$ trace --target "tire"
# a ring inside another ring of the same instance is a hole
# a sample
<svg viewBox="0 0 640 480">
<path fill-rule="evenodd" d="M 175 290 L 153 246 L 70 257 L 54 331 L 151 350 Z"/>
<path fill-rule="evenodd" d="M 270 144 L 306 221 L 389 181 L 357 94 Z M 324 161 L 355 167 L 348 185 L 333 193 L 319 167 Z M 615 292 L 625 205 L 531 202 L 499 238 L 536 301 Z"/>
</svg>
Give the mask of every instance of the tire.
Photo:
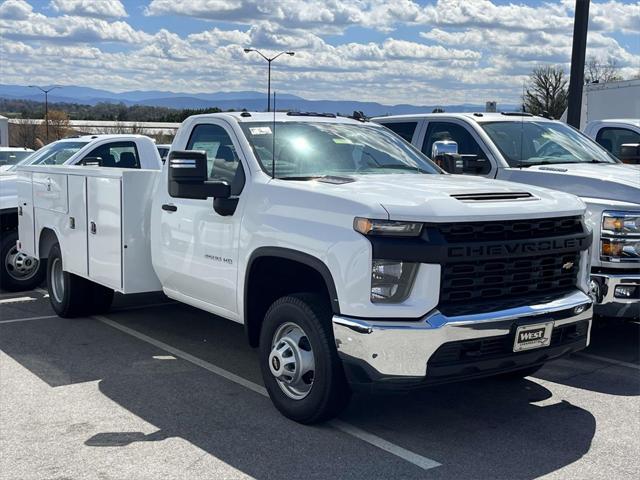
<svg viewBox="0 0 640 480">
<path fill-rule="evenodd" d="M 497 375 L 497 378 L 504 380 L 509 381 L 519 380 L 532 375 L 541 369 L 544 365 L 535 365 L 537 366 L 532 366 L 521 369 Z"/>
<path fill-rule="evenodd" d="M 55 243 L 51 248 L 48 258 L 47 267 L 47 283 L 49 294 L 50 302 L 54 310 L 60 317 L 69 318 L 85 315 L 89 313 L 92 301 L 91 290 L 91 282 L 63 270 L 62 258 L 59 243 Z"/>
<path fill-rule="evenodd" d="M 345 377 L 342 365 L 337 353 L 331 327 L 331 311 L 326 300 L 315 294 L 296 294 L 283 297 L 272 304 L 265 316 L 260 335 L 260 363 L 265 386 L 274 405 L 283 415 L 299 423 L 310 424 L 321 422 L 336 416 L 347 404 L 351 393 Z M 309 353 L 313 361 L 313 369 L 300 376 L 309 364 Z M 290 368 L 295 363 L 296 375 L 292 375 Z M 295 351 L 299 354 L 291 356 L 286 353 Z M 307 359 L 294 362 L 292 358 L 303 359 Z M 294 378 L 299 378 L 298 382 L 289 381 Z M 280 379 L 276 378 L 277 373 L 281 373 Z"/>
<path fill-rule="evenodd" d="M 15 230 L 10 230 L 2 233 L 2 238 L 0 242 L 0 288 L 9 291 L 24 291 L 33 289 L 37 287 L 43 282 L 46 272 L 46 265 L 35 258 L 26 256 L 17 251 L 16 242 L 18 239 L 18 232 Z"/>
</svg>

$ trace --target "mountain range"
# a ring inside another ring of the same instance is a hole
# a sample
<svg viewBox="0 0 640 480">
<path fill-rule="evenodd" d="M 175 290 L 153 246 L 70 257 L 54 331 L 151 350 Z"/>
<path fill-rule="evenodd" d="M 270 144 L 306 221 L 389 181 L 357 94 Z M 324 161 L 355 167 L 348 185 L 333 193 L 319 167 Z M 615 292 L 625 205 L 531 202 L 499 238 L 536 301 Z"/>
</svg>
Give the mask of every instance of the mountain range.
<svg viewBox="0 0 640 480">
<path fill-rule="evenodd" d="M 50 103 L 76 103 L 92 105 L 102 102 L 165 107 L 179 109 L 194 109 L 218 107 L 223 110 L 237 110 L 262 111 L 266 109 L 266 96 L 265 92 L 247 91 L 205 93 L 181 93 L 152 90 L 139 90 L 116 93 L 111 91 L 78 86 L 65 85 L 50 92 L 48 97 Z M 430 112 L 437 107 L 449 112 L 484 111 L 484 104 L 434 105 L 412 105 L 408 104 L 386 105 L 375 102 L 368 102 L 341 100 L 310 100 L 291 94 L 277 93 L 277 110 L 310 111 L 349 114 L 355 111 L 363 111 L 367 116 L 418 113 Z M 0 84 L 0 98 L 44 101 L 43 93 L 29 86 Z M 499 110 L 509 111 L 517 109 L 517 105 L 499 105 Z"/>
</svg>

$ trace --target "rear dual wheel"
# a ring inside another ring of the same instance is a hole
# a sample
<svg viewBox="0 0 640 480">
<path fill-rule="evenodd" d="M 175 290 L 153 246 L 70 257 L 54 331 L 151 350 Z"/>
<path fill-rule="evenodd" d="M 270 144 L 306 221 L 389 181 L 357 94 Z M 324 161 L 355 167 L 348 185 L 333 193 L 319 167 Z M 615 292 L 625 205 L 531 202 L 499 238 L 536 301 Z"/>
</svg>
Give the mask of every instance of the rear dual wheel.
<svg viewBox="0 0 640 480">
<path fill-rule="evenodd" d="M 348 404 L 350 392 L 335 346 L 331 329 L 331 312 L 325 300 L 319 295 L 309 293 L 286 296 L 276 301 L 269 309 L 265 317 L 261 332 L 260 343 L 260 363 L 265 386 L 274 405 L 285 416 L 300 423 L 309 424 L 327 420 L 337 415 Z"/>
<path fill-rule="evenodd" d="M 55 243 L 51 248 L 47 263 L 47 280 L 50 302 L 54 310 L 59 316 L 67 318 L 107 312 L 112 303 L 114 292 L 110 289 L 68 272 L 64 271 L 63 260 L 59 244 Z"/>
</svg>

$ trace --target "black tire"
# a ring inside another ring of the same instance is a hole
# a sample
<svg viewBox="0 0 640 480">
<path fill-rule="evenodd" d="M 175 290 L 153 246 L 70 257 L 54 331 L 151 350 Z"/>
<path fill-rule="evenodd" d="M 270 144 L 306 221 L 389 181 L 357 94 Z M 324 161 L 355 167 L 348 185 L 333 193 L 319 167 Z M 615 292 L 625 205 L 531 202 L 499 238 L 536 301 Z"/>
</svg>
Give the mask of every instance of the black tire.
<svg viewBox="0 0 640 480">
<path fill-rule="evenodd" d="M 260 363 L 265 386 L 274 405 L 285 416 L 299 423 L 310 424 L 321 422 L 336 416 L 348 403 L 351 394 L 342 365 L 337 353 L 331 326 L 331 312 L 327 300 L 316 294 L 297 294 L 283 297 L 272 304 L 265 316 L 260 335 Z M 301 399 L 293 399 L 284 392 L 269 365 L 273 337 L 282 326 L 290 323 L 299 326 L 305 333 L 313 353 L 315 364 L 312 386 L 306 396 Z"/>
<path fill-rule="evenodd" d="M 26 274 L 21 274 L 15 268 L 14 263 L 9 260 L 17 254 L 16 245 L 18 238 L 18 232 L 15 230 L 10 230 L 2 233 L 2 237 L 0 241 L 0 288 L 9 291 L 24 291 L 31 290 L 42 284 L 46 273 L 46 265 L 37 259 L 30 258 L 22 259 L 22 263 L 27 262 L 37 262 L 38 264 L 33 271 Z"/>
<path fill-rule="evenodd" d="M 86 315 L 90 309 L 92 299 L 90 293 L 91 282 L 63 270 L 62 257 L 60 248 L 58 243 L 55 243 L 50 250 L 47 263 L 47 283 L 49 294 L 50 302 L 55 312 L 61 317 L 68 318 Z"/>
<path fill-rule="evenodd" d="M 501 374 L 496 377 L 505 380 L 510 381 L 519 380 L 532 375 L 541 369 L 543 365 L 536 365 L 513 371 Z"/>
</svg>

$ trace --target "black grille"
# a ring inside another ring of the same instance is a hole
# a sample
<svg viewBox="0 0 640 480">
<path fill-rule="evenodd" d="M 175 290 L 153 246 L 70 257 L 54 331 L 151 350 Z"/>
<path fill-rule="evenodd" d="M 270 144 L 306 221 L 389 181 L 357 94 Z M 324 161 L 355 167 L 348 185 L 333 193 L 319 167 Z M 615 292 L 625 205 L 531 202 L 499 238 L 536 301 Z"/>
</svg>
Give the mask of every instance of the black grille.
<svg viewBox="0 0 640 480">
<path fill-rule="evenodd" d="M 458 302 L 489 301 L 493 299 L 503 299 L 511 297 L 550 292 L 562 292 L 575 287 L 579 262 L 579 253 L 561 255 L 553 254 L 549 255 L 515 258 L 507 258 L 461 262 L 442 265 L 441 286 L 441 305 Z"/>
<path fill-rule="evenodd" d="M 581 216 L 556 218 L 490 222 L 476 222 L 453 224 L 437 224 L 433 225 L 449 243 L 466 242 L 477 242 L 499 240 L 530 239 L 554 237 L 582 233 L 583 231 Z"/>
<path fill-rule="evenodd" d="M 429 366 L 448 366 L 520 354 L 528 351 L 513 353 L 513 334 L 472 340 L 466 340 L 447 343 L 438 348 L 428 362 Z M 580 340 L 586 337 L 588 329 L 588 321 L 583 321 L 557 327 L 553 330 L 550 347 L 561 346 Z"/>
</svg>

